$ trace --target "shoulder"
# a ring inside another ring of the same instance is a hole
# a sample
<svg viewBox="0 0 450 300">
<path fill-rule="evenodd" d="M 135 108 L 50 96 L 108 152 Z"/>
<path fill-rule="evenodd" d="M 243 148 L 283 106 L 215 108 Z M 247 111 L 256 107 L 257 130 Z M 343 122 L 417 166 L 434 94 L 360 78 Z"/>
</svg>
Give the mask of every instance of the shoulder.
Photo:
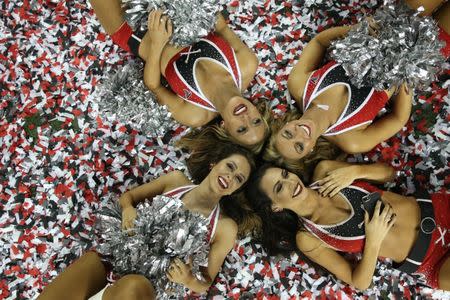
<svg viewBox="0 0 450 300">
<path fill-rule="evenodd" d="M 325 177 L 327 172 L 331 170 L 332 169 L 333 161 L 329 160 L 321 160 L 317 165 L 314 170 L 313 176 L 313 180 L 316 181 L 321 179 Z"/>
<path fill-rule="evenodd" d="M 164 181 L 166 182 L 165 191 L 169 191 L 178 187 L 192 184 L 192 183 L 188 178 L 182 171 L 178 170 L 174 170 L 160 177 L 163 178 L 164 176 Z"/>
<path fill-rule="evenodd" d="M 180 113 L 183 113 L 188 121 L 184 122 L 187 126 L 191 127 L 196 128 L 203 126 L 207 124 L 212 120 L 218 116 L 217 112 L 211 111 L 197 105 L 191 103 L 181 98 L 179 98 L 183 101 L 184 105 L 183 111 Z"/>
<path fill-rule="evenodd" d="M 224 240 L 233 240 L 233 243 L 236 238 L 238 230 L 238 226 L 236 222 L 230 218 L 228 217 L 221 216 L 218 221 L 217 227 L 214 240 L 215 241 L 219 239 Z"/>
<path fill-rule="evenodd" d="M 312 72 L 305 73 L 301 72 L 292 72 L 289 74 L 288 81 L 288 89 L 290 93 L 296 101 L 299 106 L 299 107 L 303 107 L 302 100 L 303 102 L 303 93 L 309 77 Z"/>
</svg>

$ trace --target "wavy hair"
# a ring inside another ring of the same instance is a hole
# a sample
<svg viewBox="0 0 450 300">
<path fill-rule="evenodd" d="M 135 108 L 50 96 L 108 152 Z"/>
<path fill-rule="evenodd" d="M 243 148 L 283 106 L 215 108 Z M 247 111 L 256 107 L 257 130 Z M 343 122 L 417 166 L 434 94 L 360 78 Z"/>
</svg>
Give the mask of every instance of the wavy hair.
<svg viewBox="0 0 450 300">
<path fill-rule="evenodd" d="M 280 118 L 271 120 L 270 127 L 271 135 L 263 154 L 263 159 L 276 165 L 277 166 L 285 168 L 301 176 L 304 182 L 309 183 L 315 167 L 321 160 L 333 160 L 341 153 L 340 149 L 335 145 L 322 137 L 319 137 L 314 147 L 312 152 L 299 160 L 292 160 L 282 157 L 279 151 L 275 146 L 276 136 L 279 131 L 286 123 L 300 118 L 301 114 L 296 111 L 290 111 Z"/>
<path fill-rule="evenodd" d="M 191 153 L 190 157 L 186 159 L 186 165 L 192 177 L 193 182 L 197 184 L 204 180 L 208 175 L 212 165 L 233 155 L 241 155 L 245 157 L 250 166 L 250 175 L 255 169 L 255 163 L 253 155 L 249 150 L 237 145 L 218 140 L 214 137 L 203 134 L 196 138 L 194 143 L 190 140 L 182 138 L 178 143 L 179 146 Z M 248 228 L 252 223 L 250 219 L 252 212 L 242 192 L 246 185 L 245 182 L 241 187 L 232 194 L 222 197 L 220 201 L 220 205 L 223 212 L 237 223 L 239 227 L 239 233 L 243 233 L 249 230 Z"/>
<path fill-rule="evenodd" d="M 260 185 L 262 178 L 268 169 L 276 167 L 276 166 L 269 164 L 265 164 L 253 173 L 248 182 L 248 186 L 246 190 L 246 196 L 249 201 L 252 208 L 262 221 L 262 228 L 261 241 L 263 246 L 270 255 L 285 254 L 297 250 L 296 241 L 296 236 L 297 232 L 304 229 L 302 221 L 294 211 L 287 209 L 275 212 L 272 208 L 272 201 L 262 190 Z"/>
</svg>

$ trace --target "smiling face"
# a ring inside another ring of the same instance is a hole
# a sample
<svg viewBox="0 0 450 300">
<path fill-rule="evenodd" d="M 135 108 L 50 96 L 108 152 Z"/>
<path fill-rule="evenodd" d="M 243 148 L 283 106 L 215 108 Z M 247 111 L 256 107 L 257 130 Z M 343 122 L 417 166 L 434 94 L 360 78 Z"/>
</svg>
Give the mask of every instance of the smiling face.
<svg viewBox="0 0 450 300">
<path fill-rule="evenodd" d="M 295 211 L 306 200 L 308 192 L 303 183 L 298 176 L 284 169 L 278 168 L 268 168 L 262 178 L 259 185 L 261 189 L 272 201 L 272 209 L 276 210 L 279 209 L 290 209 Z"/>
<path fill-rule="evenodd" d="M 221 116 L 222 116 L 224 129 L 240 144 L 246 146 L 254 145 L 260 143 L 264 138 L 267 129 L 261 115 L 256 107 L 248 100 L 242 97 L 233 97 L 227 104 L 224 111 Z"/>
<path fill-rule="evenodd" d="M 310 153 L 316 143 L 315 132 L 315 126 L 313 122 L 309 120 L 298 119 L 287 123 L 276 133 L 275 147 L 280 152 L 281 156 L 287 159 L 296 160 L 300 159 L 304 157 Z"/>
<path fill-rule="evenodd" d="M 207 178 L 210 186 L 213 191 L 223 196 L 232 194 L 234 192 L 238 189 L 247 181 L 250 174 L 251 167 L 249 163 L 245 157 L 238 154 L 234 154 L 218 162 L 211 170 Z"/>
</svg>

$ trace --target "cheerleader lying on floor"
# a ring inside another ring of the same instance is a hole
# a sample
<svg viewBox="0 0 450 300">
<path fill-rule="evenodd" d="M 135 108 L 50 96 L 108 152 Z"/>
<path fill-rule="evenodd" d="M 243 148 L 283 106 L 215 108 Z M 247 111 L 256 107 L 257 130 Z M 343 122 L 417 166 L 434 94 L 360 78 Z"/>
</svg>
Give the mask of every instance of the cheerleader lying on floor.
<svg viewBox="0 0 450 300">
<path fill-rule="evenodd" d="M 237 231 L 237 225 L 233 220 L 222 213 L 223 210 L 238 209 L 230 206 L 232 199 L 230 195 L 241 189 L 248 178 L 254 164 L 251 156 L 246 150 L 233 145 L 222 145 L 208 155 L 209 159 L 202 160 L 203 165 L 197 165 L 191 170 L 193 176 L 203 176 L 205 169 L 209 170 L 199 185 L 194 185 L 182 172 L 174 171 L 160 177 L 148 183 L 135 188 L 123 194 L 120 198 L 120 205 L 122 209 L 122 226 L 124 230 L 132 229 L 137 215 L 136 205 L 157 195 L 162 195 L 181 201 L 185 209 L 208 218 L 208 229 L 206 240 L 210 245 L 210 249 L 207 259 L 207 264 L 202 271 L 202 281 L 192 274 L 190 265 L 178 258 L 174 259 L 167 271 L 167 278 L 172 282 L 178 283 L 194 292 L 203 293 L 207 290 L 220 269 L 226 256 L 234 245 Z M 92 251 L 88 251 L 58 276 L 43 291 L 38 299 L 87 299 L 94 295 L 93 299 L 153 299 L 157 296 L 164 297 L 166 291 L 157 289 L 146 277 L 155 280 L 160 280 L 161 273 L 155 279 L 155 274 L 126 275 L 111 285 L 107 285 L 106 277 L 109 270 L 114 270 L 114 260 Z M 191 157 L 196 158 L 194 152 Z"/>
<path fill-rule="evenodd" d="M 265 138 L 268 134 L 268 127 L 266 121 L 256 107 L 248 100 L 243 97 L 242 93 L 247 89 L 255 74 L 258 64 L 258 60 L 256 56 L 227 25 L 223 16 L 219 14 L 216 22 L 215 31 L 191 46 L 184 48 L 177 47 L 167 44 L 172 33 L 172 23 L 167 17 L 163 16 L 161 11 L 152 11 L 149 16 L 147 32 L 133 32 L 123 18 L 123 12 L 120 6 L 120 0 L 92 0 L 91 3 L 99 20 L 107 32 L 112 35 L 113 41 L 126 50 L 131 51 L 146 61 L 144 73 L 144 80 L 149 89 L 156 95 L 160 104 L 167 106 L 173 118 L 182 124 L 193 127 L 199 127 L 207 124 L 220 115 L 221 121 L 217 129 L 226 133 L 230 140 L 250 149 L 254 152 L 260 151 Z M 170 88 L 161 85 L 160 79 L 161 75 L 167 80 Z"/>
<path fill-rule="evenodd" d="M 318 161 L 327 157 L 323 152 L 329 151 L 331 143 L 347 153 L 360 153 L 368 151 L 381 142 L 389 138 L 399 131 L 408 120 L 411 110 L 412 93 L 405 84 L 399 87 L 397 95 L 393 96 L 394 89 L 386 90 L 376 90 L 371 87 L 356 87 L 348 76 L 342 66 L 332 61 L 320 67 L 327 49 L 331 43 L 347 34 L 352 26 L 345 26 L 325 30 L 312 39 L 303 50 L 298 62 L 289 75 L 288 84 L 289 91 L 293 95 L 302 114 L 292 112 L 287 114 L 281 119 L 277 120 L 270 125 L 272 134 L 263 158 L 301 174 L 308 174 Z M 448 57 L 450 46 L 448 35 L 444 30 L 450 30 L 448 19 L 450 15 L 450 6 L 448 2 L 438 12 L 436 16 L 440 26 L 439 38 L 447 44 L 440 52 Z M 371 123 L 392 95 L 392 111 L 374 122 Z M 379 28 L 374 22 L 369 22 L 371 31 L 376 32 Z M 438 3 L 432 7 L 426 6 L 427 10 L 433 10 Z"/>
<path fill-rule="evenodd" d="M 380 190 L 365 182 L 351 182 L 355 179 L 360 179 L 384 182 L 394 178 L 394 169 L 381 164 L 365 165 L 351 165 L 347 163 L 332 161 L 322 161 L 316 168 L 313 178 L 316 183 L 307 188 L 296 174 L 268 165 L 261 168 L 250 177 L 247 196 L 255 210 L 263 221 L 263 244 L 270 254 L 299 250 L 309 259 L 332 273 L 339 279 L 361 290 L 367 289 L 371 283 L 378 256 L 392 259 L 399 270 L 417 275 L 422 282 L 433 288 L 450 290 L 450 202 L 446 194 L 437 194 L 426 197 L 414 198 Z M 338 252 L 362 252 L 362 258 L 355 267 Z"/>
</svg>

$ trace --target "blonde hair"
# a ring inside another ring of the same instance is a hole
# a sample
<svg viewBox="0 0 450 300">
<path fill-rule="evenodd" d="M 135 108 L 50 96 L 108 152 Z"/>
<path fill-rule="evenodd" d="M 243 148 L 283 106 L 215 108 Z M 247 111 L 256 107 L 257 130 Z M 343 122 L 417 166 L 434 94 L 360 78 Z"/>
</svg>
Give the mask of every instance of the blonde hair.
<svg viewBox="0 0 450 300">
<path fill-rule="evenodd" d="M 266 106 L 266 101 L 260 101 L 256 106 L 261 115 L 265 127 L 265 131 L 264 138 L 259 143 L 252 145 L 243 145 L 230 135 L 217 123 L 200 128 L 194 129 L 186 135 L 179 141 L 178 146 L 188 148 L 196 148 L 195 144 L 202 143 L 206 143 L 210 144 L 206 139 L 217 140 L 227 143 L 233 143 L 241 146 L 249 150 L 254 154 L 259 154 L 263 148 L 264 145 L 267 138 L 270 134 L 270 128 L 269 124 L 271 116 L 271 112 L 267 105 Z M 216 147 L 215 143 L 211 143 L 211 148 L 212 147 Z"/>
<path fill-rule="evenodd" d="M 308 183 L 316 165 L 322 160 L 335 159 L 341 152 L 339 148 L 322 137 L 319 137 L 311 153 L 298 160 L 292 160 L 282 157 L 279 151 L 275 146 L 276 136 L 280 129 L 287 123 L 293 120 L 299 119 L 302 115 L 296 111 L 290 111 L 280 118 L 271 120 L 270 127 L 271 135 L 263 154 L 263 159 L 266 161 L 271 162 L 280 167 L 285 168 L 301 176 L 304 181 Z"/>
</svg>

